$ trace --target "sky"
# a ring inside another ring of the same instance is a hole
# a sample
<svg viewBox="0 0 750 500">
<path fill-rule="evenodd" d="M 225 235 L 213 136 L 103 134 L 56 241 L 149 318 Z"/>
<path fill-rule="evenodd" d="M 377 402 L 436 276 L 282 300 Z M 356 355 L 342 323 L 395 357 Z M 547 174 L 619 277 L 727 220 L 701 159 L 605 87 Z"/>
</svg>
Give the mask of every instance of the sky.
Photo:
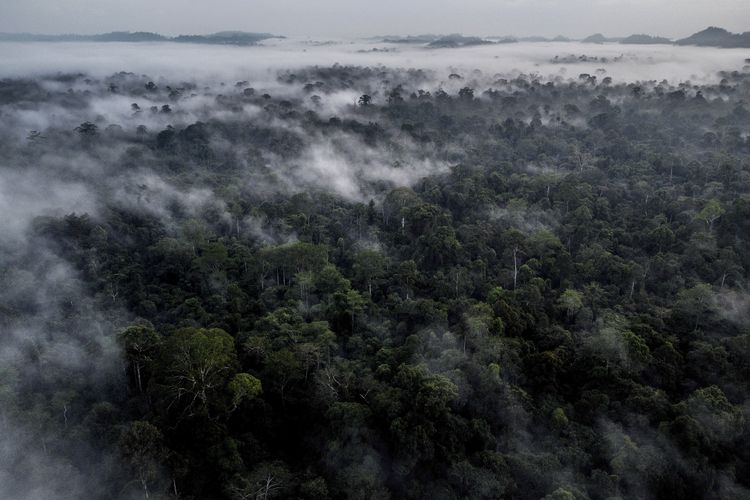
<svg viewBox="0 0 750 500">
<path fill-rule="evenodd" d="M 0 32 L 65 33 L 91 34 L 112 31 L 153 31 L 168 35 L 236 30 L 264 32 L 290 36 L 333 37 L 355 37 L 393 34 L 454 33 L 481 35 L 530 35 L 583 37 L 599 31 L 610 36 L 623 36 L 635 33 L 644 33 L 672 37 L 683 37 L 710 26 L 719 26 L 735 32 L 750 31 L 750 0 L 369 0 L 213 0 L 209 2 L 204 0 L 0 0 Z"/>
</svg>

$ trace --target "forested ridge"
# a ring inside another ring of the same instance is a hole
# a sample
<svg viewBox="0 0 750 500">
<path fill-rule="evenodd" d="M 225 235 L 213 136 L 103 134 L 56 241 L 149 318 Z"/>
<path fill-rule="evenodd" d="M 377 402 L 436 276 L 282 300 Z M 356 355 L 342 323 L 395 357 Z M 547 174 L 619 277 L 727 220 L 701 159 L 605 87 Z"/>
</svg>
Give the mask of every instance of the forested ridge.
<svg viewBox="0 0 750 500">
<path fill-rule="evenodd" d="M 244 499 L 402 498 L 471 499 L 747 498 L 750 493 L 750 346 L 748 281 L 750 266 L 750 74 L 747 67 L 722 73 L 709 83 L 617 82 L 601 73 L 551 78 L 520 74 L 511 77 L 337 65 L 279 72 L 275 88 L 255 89 L 252 80 L 210 86 L 124 73 L 101 79 L 76 74 L 0 81 L 0 103 L 7 116 L 0 146 L 6 190 L 34 191 L 35 180 L 53 175 L 89 210 L 36 217 L 4 246 L 0 270 L 0 360 L 0 430 L 13 428 L 28 458 L 0 466 L 7 496 L 26 474 L 71 478 L 56 485 L 58 497 Z M 39 131 L 11 131 L 14 117 L 37 112 L 51 117 Z M 54 204 L 61 192 L 50 188 L 39 195 Z M 360 97 L 332 107 L 343 91 Z M 121 111 L 118 123 L 100 115 Z M 74 127 L 59 116 L 76 116 Z"/>
</svg>

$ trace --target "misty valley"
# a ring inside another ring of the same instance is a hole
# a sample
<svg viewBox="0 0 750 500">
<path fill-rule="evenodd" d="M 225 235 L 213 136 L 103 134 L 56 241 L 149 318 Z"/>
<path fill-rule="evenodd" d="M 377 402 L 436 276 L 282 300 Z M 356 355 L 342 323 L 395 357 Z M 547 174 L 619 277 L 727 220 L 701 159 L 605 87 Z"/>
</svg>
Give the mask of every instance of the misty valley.
<svg viewBox="0 0 750 500">
<path fill-rule="evenodd" d="M 548 500 L 750 498 L 750 51 L 730 48 L 542 42 L 423 47 L 392 40 L 345 42 L 279 39 L 262 46 L 233 47 L 184 43 L 1 42 L 0 125 L 0 499 L 544 499 Z"/>
</svg>

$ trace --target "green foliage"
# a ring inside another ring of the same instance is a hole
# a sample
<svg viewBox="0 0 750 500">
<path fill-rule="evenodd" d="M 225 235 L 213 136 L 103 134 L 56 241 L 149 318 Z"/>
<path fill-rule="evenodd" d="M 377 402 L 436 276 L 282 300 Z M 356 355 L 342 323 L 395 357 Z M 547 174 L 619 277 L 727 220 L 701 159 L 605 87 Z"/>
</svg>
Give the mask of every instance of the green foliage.
<svg viewBox="0 0 750 500">
<path fill-rule="evenodd" d="M 220 397 L 226 384 L 236 369 L 237 360 L 233 338 L 223 330 L 217 328 L 209 329 L 185 328 L 176 331 L 166 339 L 161 348 L 158 377 L 155 386 L 156 393 L 163 397 L 167 409 L 180 409 L 180 416 L 210 415 L 213 407 L 221 405 Z"/>
<path fill-rule="evenodd" d="M 121 451 L 134 477 L 139 483 L 147 498 L 150 490 L 159 478 L 162 471 L 162 464 L 166 458 L 167 450 L 164 444 L 164 437 L 157 427 L 146 421 L 134 421 L 122 432 L 119 443 Z"/>
<path fill-rule="evenodd" d="M 247 373 L 237 373 L 232 379 L 227 386 L 232 398 L 232 404 L 234 408 L 238 407 L 243 401 L 257 397 L 262 393 L 262 386 L 261 381 L 252 375 Z"/>
<path fill-rule="evenodd" d="M 560 296 L 558 300 L 559 305 L 563 308 L 566 314 L 570 317 L 574 317 L 584 306 L 583 295 L 578 291 L 571 289 L 566 289 Z"/>
<path fill-rule="evenodd" d="M 709 232 L 710 232 L 715 222 L 725 213 L 725 209 L 721 205 L 719 201 L 715 199 L 712 199 L 707 201 L 705 205 L 696 217 L 705 223 Z"/>
<path fill-rule="evenodd" d="M 0 422 L 23 421 L 29 434 L 17 437 L 33 457 L 64 453 L 71 471 L 83 462 L 80 441 L 118 448 L 121 467 L 102 459 L 108 483 L 89 498 L 150 493 L 155 498 L 489 498 L 746 498 L 750 489 L 748 410 L 750 347 L 746 285 L 750 280 L 750 145 L 742 102 L 750 99 L 750 76 L 744 71 L 724 72 L 715 84 L 619 83 L 594 75 L 546 81 L 540 76 L 450 75 L 449 80 L 466 79 L 453 90 L 418 88 L 445 77 L 438 72 L 335 66 L 279 72 L 277 85 L 302 89 L 305 98 L 264 96 L 242 82 L 211 94 L 211 119 L 190 125 L 181 100 L 203 90 L 151 84 L 137 74 L 104 78 L 132 101 L 168 99 L 172 125 L 162 131 L 124 123 L 119 132 L 88 121 L 76 130 L 51 128 L 18 146 L 10 134 L 0 140 L 0 159 L 22 172 L 61 152 L 102 167 L 108 179 L 93 190 L 98 214 L 39 217 L 28 230 L 31 250 L 0 270 L 0 313 L 0 330 L 14 348 L 0 351 Z M 42 85 L 0 81 L 0 91 L 21 110 L 36 101 L 88 109 L 78 88 L 97 89 L 98 82 Z M 330 179 L 308 165 L 315 141 L 325 144 L 330 166 L 346 165 Z M 363 97 L 329 118 L 327 100 L 341 90 Z M 37 291 L 39 276 L 66 275 L 54 290 Z M 134 183 L 133 174 L 151 168 L 160 182 Z M 98 362 L 114 351 L 121 361 L 106 371 Z M 24 462 L 8 466 L 19 476 L 30 467 Z M 79 182 L 81 170 L 59 173 Z M 47 252 L 66 265 L 49 265 Z"/>
</svg>

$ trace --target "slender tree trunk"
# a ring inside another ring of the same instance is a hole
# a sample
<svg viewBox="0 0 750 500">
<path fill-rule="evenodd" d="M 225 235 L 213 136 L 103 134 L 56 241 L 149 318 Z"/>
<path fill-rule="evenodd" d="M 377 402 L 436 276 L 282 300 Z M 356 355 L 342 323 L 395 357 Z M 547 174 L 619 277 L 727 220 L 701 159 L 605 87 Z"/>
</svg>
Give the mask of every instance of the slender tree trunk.
<svg viewBox="0 0 750 500">
<path fill-rule="evenodd" d="M 144 498 L 147 500 L 149 499 L 149 492 L 147 480 L 145 478 L 141 478 L 141 482 L 143 487 L 144 493 Z"/>
<path fill-rule="evenodd" d="M 136 378 L 139 391 L 140 392 L 142 393 L 142 386 L 141 369 L 139 361 L 134 363 L 135 366 Z"/>
</svg>

